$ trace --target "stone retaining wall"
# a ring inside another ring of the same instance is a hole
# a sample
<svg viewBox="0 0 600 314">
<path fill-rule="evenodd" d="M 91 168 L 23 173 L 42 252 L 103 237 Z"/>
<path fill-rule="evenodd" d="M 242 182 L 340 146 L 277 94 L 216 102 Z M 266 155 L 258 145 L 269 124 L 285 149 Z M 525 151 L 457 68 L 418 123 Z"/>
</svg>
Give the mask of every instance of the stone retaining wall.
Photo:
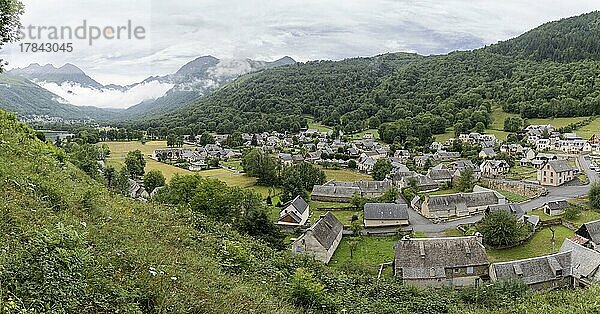
<svg viewBox="0 0 600 314">
<path fill-rule="evenodd" d="M 490 179 L 486 178 L 481 180 L 483 184 L 484 184 L 491 189 L 500 190 L 506 191 L 525 196 L 531 198 L 535 198 L 541 196 L 547 192 L 546 188 L 538 185 L 527 183 L 520 181 L 512 181 L 504 180 Z"/>
</svg>

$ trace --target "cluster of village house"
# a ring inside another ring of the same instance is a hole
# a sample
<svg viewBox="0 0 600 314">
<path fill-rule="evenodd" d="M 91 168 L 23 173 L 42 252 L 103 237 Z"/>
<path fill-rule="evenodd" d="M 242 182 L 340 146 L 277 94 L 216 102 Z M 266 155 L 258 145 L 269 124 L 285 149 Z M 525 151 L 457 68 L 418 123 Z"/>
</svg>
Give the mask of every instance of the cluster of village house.
<svg viewBox="0 0 600 314">
<path fill-rule="evenodd" d="M 501 177 L 511 169 L 506 160 L 496 160 L 496 149 L 510 155 L 522 165 L 537 168 L 537 179 L 540 185 L 558 186 L 575 179 L 578 169 L 559 156 L 542 152 L 550 150 L 573 154 L 600 152 L 600 134 L 586 141 L 573 134 L 557 134 L 552 126 L 529 126 L 526 130 L 530 147 L 514 144 L 502 144 L 493 135 L 473 133 L 462 135 L 445 143 L 433 143 L 430 148 L 435 152 L 413 156 L 406 150 L 397 150 L 392 155 L 389 146 L 377 143 L 371 134 L 366 134 L 362 139 L 349 142 L 333 139 L 329 133 L 307 130 L 294 137 L 278 133 L 244 134 L 245 147 L 257 146 L 270 153 L 276 153 L 282 164 L 287 165 L 303 162 L 349 167 L 348 158 L 338 159 L 333 157 L 343 155 L 355 160 L 359 171 L 371 173 L 377 159 L 388 158 L 394 168 L 384 181 L 334 182 L 314 186 L 311 195 L 312 200 L 327 202 L 349 202 L 356 195 L 368 198 L 380 197 L 393 186 L 400 189 L 415 184 L 420 192 L 431 192 L 447 186 L 457 180 L 466 169 L 472 170 L 475 179 Z M 395 245 L 394 274 L 406 282 L 421 286 L 447 286 L 460 287 L 477 286 L 486 281 L 521 279 L 532 288 L 539 289 L 573 286 L 587 286 L 599 279 L 600 253 L 595 250 L 600 248 L 600 221 L 584 224 L 573 239 L 566 239 L 558 254 L 490 265 L 480 235 L 468 237 L 418 239 L 405 237 Z M 473 192 L 425 196 L 416 196 L 411 200 L 405 200 L 401 197 L 394 203 L 366 203 L 363 212 L 363 225 L 367 228 L 395 228 L 409 225 L 409 208 L 434 221 L 489 213 L 498 209 L 512 213 L 518 221 L 530 224 L 535 230 L 540 217 L 526 215 L 518 204 L 508 204 L 504 196 L 496 191 L 477 186 Z M 282 206 L 277 224 L 285 227 L 304 228 L 303 234 L 292 242 L 292 252 L 302 254 L 308 254 L 325 263 L 329 262 L 341 241 L 344 226 L 330 211 L 311 225 L 309 204 L 299 196 Z M 219 134 L 215 143 L 193 149 L 157 149 L 151 157 L 161 161 L 186 161 L 191 171 L 208 169 L 207 159 L 216 158 L 224 160 L 241 157 L 241 151 L 225 148 L 221 144 L 227 137 Z M 455 140 L 481 145 L 479 156 L 485 160 L 479 165 L 460 158 L 460 154 L 445 150 Z M 565 200 L 545 204 L 543 210 L 550 215 L 560 214 L 569 205 Z M 423 175 L 409 169 L 404 165 L 411 157 L 417 167 L 423 168 L 428 162 L 435 165 Z M 131 182 L 130 195 L 135 198 L 148 193 L 138 184 Z"/>
<path fill-rule="evenodd" d="M 558 253 L 529 259 L 490 264 L 480 235 L 468 237 L 414 239 L 407 236 L 395 245 L 394 274 L 405 282 L 420 286 L 436 287 L 451 286 L 456 288 L 478 286 L 487 281 L 519 279 L 534 289 L 551 289 L 563 287 L 586 287 L 600 279 L 600 252 L 595 250 L 600 237 L 600 221 L 584 224 L 573 239 L 566 239 Z M 435 153 L 422 155 L 414 157 L 415 164 L 423 166 L 429 158 L 438 165 L 432 168 L 424 175 L 411 171 L 402 163 L 411 156 L 402 150 L 391 157 L 360 151 L 359 169 L 368 173 L 377 158 L 389 158 L 394 169 L 384 181 L 339 182 L 333 181 L 314 186 L 311 195 L 312 200 L 327 202 L 349 202 L 355 194 L 369 198 L 381 196 L 392 187 L 403 188 L 416 182 L 420 192 L 435 191 L 457 180 L 466 169 L 472 170 L 476 180 L 483 177 L 496 178 L 508 173 L 510 166 L 505 160 L 494 160 L 497 153 L 493 148 L 500 146 L 494 136 L 473 133 L 460 136 L 458 140 L 481 145 L 480 157 L 485 159 L 479 167 L 468 160 L 461 160 L 459 154 L 445 151 L 443 144 L 434 143 Z M 363 224 L 365 228 L 382 227 L 400 227 L 409 225 L 409 207 L 428 219 L 448 219 L 488 213 L 500 210 L 510 212 L 519 222 L 530 224 L 532 229 L 538 228 L 539 217 L 526 215 L 518 204 L 509 204 L 503 195 L 493 190 L 476 186 L 473 192 L 419 197 L 406 201 L 400 197 L 395 203 L 366 203 L 363 212 Z M 556 150 L 569 154 L 598 152 L 600 143 L 600 134 L 585 142 L 569 133 L 560 137 L 551 126 L 530 126 L 527 130 L 528 139 L 533 147 L 529 148 L 516 144 L 501 145 L 499 150 L 517 159 L 521 165 L 534 167 L 537 171 L 537 180 L 540 185 L 559 186 L 574 179 L 578 173 L 578 169 L 556 155 L 537 151 Z M 292 243 L 292 252 L 302 254 L 308 254 L 325 263 L 329 262 L 341 240 L 344 225 L 329 211 Z M 298 197 L 283 206 L 279 216 L 278 224 L 286 226 L 304 226 L 310 218 L 308 203 Z M 571 205 L 565 200 L 546 203 L 542 208 L 547 215 L 558 215 Z M 293 158 L 283 161 L 295 162 Z"/>
<path fill-rule="evenodd" d="M 532 289 L 552 289 L 572 287 L 586 287 L 600 281 L 600 220 L 583 224 L 572 239 L 565 239 L 558 253 L 534 258 L 490 264 L 480 234 L 464 237 L 429 238 L 411 238 L 406 236 L 395 244 L 395 257 L 392 264 L 394 275 L 406 283 L 424 287 L 451 287 L 455 288 L 476 287 L 490 281 L 521 280 Z M 296 254 L 308 254 L 325 263 L 329 262 L 342 239 L 343 224 L 329 211 L 292 243 L 292 252 Z M 408 220 L 408 216 L 399 204 L 366 204 L 365 209 L 365 225 L 370 221 Z M 295 217 L 291 221 L 298 219 L 308 219 L 308 205 L 299 197 L 284 206 L 280 221 L 286 221 L 288 217 Z M 523 219 L 523 212 L 511 205 L 488 206 L 487 211 L 505 210 L 514 214 L 516 219 Z M 399 216 L 394 212 L 403 212 Z"/>
<path fill-rule="evenodd" d="M 462 134 L 456 139 L 451 139 L 444 143 L 433 142 L 430 148 L 433 153 L 421 154 L 414 156 L 407 150 L 397 150 L 392 153 L 389 146 L 377 142 L 372 134 L 365 134 L 362 139 L 349 141 L 333 138 L 332 132 L 321 132 L 311 129 L 292 135 L 275 132 L 267 132 L 260 134 L 242 134 L 245 147 L 258 147 L 267 152 L 276 154 L 283 166 L 304 162 L 331 166 L 348 167 L 352 160 L 359 171 L 370 174 L 377 160 L 387 158 L 393 166 L 390 176 L 397 186 L 406 185 L 412 179 L 417 180 L 420 191 L 436 190 L 441 183 L 449 183 L 458 178 L 465 169 L 472 169 L 476 177 L 502 178 L 510 171 L 510 164 L 505 160 L 496 158 L 499 151 L 508 154 L 520 165 L 537 168 L 537 180 L 541 185 L 558 186 L 575 179 L 579 170 L 569 164 L 565 156 L 569 154 L 594 153 L 600 154 L 600 133 L 585 141 L 573 133 L 560 134 L 550 125 L 531 125 L 524 129 L 529 145 L 525 147 L 519 144 L 502 144 L 494 135 L 476 133 Z M 177 148 L 156 150 L 152 156 L 154 160 L 175 162 L 182 161 L 189 170 L 196 171 L 209 169 L 208 160 L 213 159 L 228 160 L 242 157 L 241 149 L 224 148 L 222 143 L 227 139 L 227 135 L 217 135 L 215 144 L 209 144 L 192 148 Z M 479 145 L 483 148 L 478 156 L 485 160 L 479 165 L 474 165 L 469 161 L 460 159 L 460 153 L 447 151 L 452 142 L 457 140 Z M 436 165 L 426 174 L 419 174 L 408 169 L 405 164 L 410 158 L 418 168 L 424 168 L 427 164 Z M 551 154 L 546 151 L 557 151 L 565 154 Z"/>
</svg>

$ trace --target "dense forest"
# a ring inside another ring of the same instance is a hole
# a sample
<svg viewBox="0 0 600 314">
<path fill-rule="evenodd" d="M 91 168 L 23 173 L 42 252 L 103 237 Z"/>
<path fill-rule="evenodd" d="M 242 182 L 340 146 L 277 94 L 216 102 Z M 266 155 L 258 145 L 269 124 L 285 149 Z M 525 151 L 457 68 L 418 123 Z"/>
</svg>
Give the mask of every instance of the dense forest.
<svg viewBox="0 0 600 314">
<path fill-rule="evenodd" d="M 336 267 L 328 267 L 308 258 L 293 255 L 282 244 L 282 236 L 265 213 L 265 203 L 252 192 L 198 176 L 175 177 L 155 201 L 148 203 L 129 200 L 113 189 L 109 190 L 97 171 L 84 172 L 71 163 L 71 153 L 41 141 L 33 130 L 16 120 L 15 116 L 0 111 L 0 203 L 0 309 L 4 313 L 262 313 L 545 313 L 592 313 L 597 310 L 599 287 L 586 290 L 534 293 L 518 282 L 500 282 L 480 288 L 459 291 L 422 289 L 403 284 L 389 275 L 377 280 L 375 273 L 350 263 Z"/>
<path fill-rule="evenodd" d="M 337 62 L 327 61 L 310 62 L 246 75 L 206 98 L 167 115 L 135 123 L 137 128 L 158 127 L 183 127 L 193 131 L 205 130 L 228 133 L 238 130 L 249 132 L 270 130 L 295 131 L 307 125 L 306 117 L 350 133 L 370 128 L 379 128 L 385 141 L 404 144 L 409 140 L 422 144 L 431 141 L 431 134 L 444 133 L 449 126 L 463 132 L 489 126 L 491 107 L 500 106 L 507 112 L 520 114 L 525 118 L 585 116 L 600 114 L 600 94 L 597 87 L 600 71 L 598 57 L 598 33 L 593 31 L 600 23 L 600 13 L 594 12 L 584 15 L 546 24 L 517 38 L 477 50 L 451 53 L 447 55 L 423 57 L 411 54 L 390 54 L 369 58 L 350 59 Z"/>
</svg>

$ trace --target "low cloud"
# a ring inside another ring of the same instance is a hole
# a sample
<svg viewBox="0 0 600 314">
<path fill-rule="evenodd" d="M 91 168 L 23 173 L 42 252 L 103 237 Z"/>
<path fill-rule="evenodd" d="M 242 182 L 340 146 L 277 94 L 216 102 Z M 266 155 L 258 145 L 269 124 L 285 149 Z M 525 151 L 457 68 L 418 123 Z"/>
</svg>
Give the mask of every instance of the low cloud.
<svg viewBox="0 0 600 314">
<path fill-rule="evenodd" d="M 93 106 L 103 108 L 127 108 L 148 100 L 156 99 L 162 96 L 174 86 L 171 84 L 161 83 L 157 81 L 150 82 L 137 85 L 125 91 L 113 89 L 96 89 L 83 87 L 78 84 L 66 84 L 59 85 L 55 83 L 42 82 L 38 82 L 39 85 L 62 98 L 71 104 L 79 106 Z"/>
</svg>

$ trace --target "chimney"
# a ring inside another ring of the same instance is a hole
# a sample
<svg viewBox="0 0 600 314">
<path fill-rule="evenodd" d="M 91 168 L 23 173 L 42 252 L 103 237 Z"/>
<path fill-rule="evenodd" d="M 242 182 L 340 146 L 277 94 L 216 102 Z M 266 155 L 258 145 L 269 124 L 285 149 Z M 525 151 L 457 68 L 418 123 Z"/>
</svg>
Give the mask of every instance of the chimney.
<svg viewBox="0 0 600 314">
<path fill-rule="evenodd" d="M 473 235 L 477 238 L 477 241 L 481 244 L 483 244 L 483 235 L 481 233 L 477 232 Z"/>
</svg>

